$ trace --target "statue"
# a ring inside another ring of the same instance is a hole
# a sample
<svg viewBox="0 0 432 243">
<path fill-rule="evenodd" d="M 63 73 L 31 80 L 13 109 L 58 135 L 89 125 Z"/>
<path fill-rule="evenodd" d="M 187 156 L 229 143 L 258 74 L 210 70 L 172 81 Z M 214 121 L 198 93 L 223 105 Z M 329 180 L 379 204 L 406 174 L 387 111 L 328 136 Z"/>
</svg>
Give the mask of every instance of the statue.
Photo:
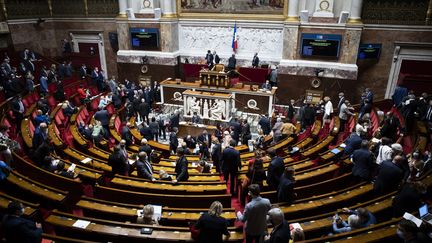
<svg viewBox="0 0 432 243">
<path fill-rule="evenodd" d="M 207 99 L 205 99 L 203 109 L 203 118 L 209 118 L 209 105 L 207 101 Z"/>
<path fill-rule="evenodd" d="M 195 113 L 195 112 L 199 115 L 201 115 L 201 112 L 200 101 L 195 98 L 197 97 L 192 97 L 192 99 L 190 99 L 189 108 L 189 110 L 191 115 Z"/>
<path fill-rule="evenodd" d="M 222 100 L 215 100 L 215 101 L 210 109 L 211 113 L 211 118 L 215 120 L 223 120 L 223 118 L 225 111 L 225 102 Z"/>
</svg>

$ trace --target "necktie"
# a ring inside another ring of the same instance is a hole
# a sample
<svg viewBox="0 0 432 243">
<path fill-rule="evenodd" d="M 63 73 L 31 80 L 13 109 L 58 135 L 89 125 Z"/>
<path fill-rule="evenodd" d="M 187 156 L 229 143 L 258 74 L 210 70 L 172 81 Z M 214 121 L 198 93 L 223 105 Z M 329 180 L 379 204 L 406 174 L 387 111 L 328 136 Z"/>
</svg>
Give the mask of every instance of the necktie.
<svg viewBox="0 0 432 243">
<path fill-rule="evenodd" d="M 154 174 L 152 173 L 152 169 L 148 161 L 145 162 L 145 163 L 147 167 L 149 172 L 151 173 L 149 174 Z"/>
<path fill-rule="evenodd" d="M 430 121 L 432 116 L 432 107 L 429 108 L 429 109 L 426 117 L 428 121 Z"/>
</svg>

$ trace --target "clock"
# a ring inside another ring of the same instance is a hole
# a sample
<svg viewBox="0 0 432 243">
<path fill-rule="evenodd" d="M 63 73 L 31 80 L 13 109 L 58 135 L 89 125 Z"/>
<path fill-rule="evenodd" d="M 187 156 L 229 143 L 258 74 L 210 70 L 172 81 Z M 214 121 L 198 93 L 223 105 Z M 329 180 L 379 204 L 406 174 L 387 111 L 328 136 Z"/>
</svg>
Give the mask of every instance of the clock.
<svg viewBox="0 0 432 243">
<path fill-rule="evenodd" d="M 322 0 L 319 5 L 320 10 L 323 11 L 327 11 L 329 10 L 330 4 L 327 0 Z"/>
<path fill-rule="evenodd" d="M 143 0 L 143 7 L 146 8 L 150 8 L 151 7 L 151 3 L 150 0 Z"/>
</svg>

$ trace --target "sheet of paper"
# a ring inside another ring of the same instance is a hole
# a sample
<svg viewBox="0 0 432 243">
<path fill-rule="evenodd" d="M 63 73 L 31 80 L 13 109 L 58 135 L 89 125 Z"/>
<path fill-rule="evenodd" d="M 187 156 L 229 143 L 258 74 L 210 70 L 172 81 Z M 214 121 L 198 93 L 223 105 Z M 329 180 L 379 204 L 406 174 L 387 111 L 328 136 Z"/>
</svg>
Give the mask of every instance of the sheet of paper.
<svg viewBox="0 0 432 243">
<path fill-rule="evenodd" d="M 81 161 L 83 164 L 86 164 L 92 161 L 92 159 L 90 158 L 86 158 Z"/>
<path fill-rule="evenodd" d="M 340 150 L 336 148 L 330 151 L 333 152 L 331 153 L 337 154 L 341 151 Z"/>
<path fill-rule="evenodd" d="M 345 148 L 347 146 L 345 145 L 347 144 L 344 143 L 340 144 L 341 149 L 342 148 Z"/>
<path fill-rule="evenodd" d="M 150 205 L 153 206 L 154 210 L 154 218 L 160 218 L 162 214 L 162 206 L 160 205 Z"/>
<path fill-rule="evenodd" d="M 84 229 L 91 223 L 90 221 L 82 220 L 77 220 L 73 225 L 73 227 L 81 228 Z"/>
<path fill-rule="evenodd" d="M 68 169 L 68 171 L 74 171 L 76 167 L 76 164 L 72 163 L 72 164 Z"/>
<path fill-rule="evenodd" d="M 403 216 L 403 218 L 404 218 L 413 222 L 418 226 L 416 227 L 420 227 L 421 223 L 422 225 L 422 220 L 418 219 L 418 218 L 411 214 L 406 212 Z"/>
</svg>

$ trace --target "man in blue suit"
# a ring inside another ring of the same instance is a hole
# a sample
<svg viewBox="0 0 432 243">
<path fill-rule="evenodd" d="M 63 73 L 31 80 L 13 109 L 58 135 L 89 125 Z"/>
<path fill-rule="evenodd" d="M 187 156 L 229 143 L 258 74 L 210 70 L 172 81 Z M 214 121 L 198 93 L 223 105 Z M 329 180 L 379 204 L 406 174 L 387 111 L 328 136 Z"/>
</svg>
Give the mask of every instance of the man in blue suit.
<svg viewBox="0 0 432 243">
<path fill-rule="evenodd" d="M 371 179 L 373 170 L 373 167 L 375 163 L 375 160 L 373 155 L 369 150 L 368 146 L 369 144 L 367 140 L 362 140 L 360 149 L 355 150 L 352 156 L 352 160 L 354 165 L 352 169 L 352 172 L 353 176 L 360 178 L 361 180 L 365 180 L 367 181 Z"/>
<path fill-rule="evenodd" d="M 40 223 L 35 223 L 34 221 L 20 217 L 24 214 L 25 210 L 23 206 L 20 202 L 12 201 L 8 206 L 8 214 L 5 215 L 2 221 L 2 225 L 3 235 L 7 242 L 19 242 L 23 243 L 40 242 L 42 231 L 42 227 Z"/>
</svg>

